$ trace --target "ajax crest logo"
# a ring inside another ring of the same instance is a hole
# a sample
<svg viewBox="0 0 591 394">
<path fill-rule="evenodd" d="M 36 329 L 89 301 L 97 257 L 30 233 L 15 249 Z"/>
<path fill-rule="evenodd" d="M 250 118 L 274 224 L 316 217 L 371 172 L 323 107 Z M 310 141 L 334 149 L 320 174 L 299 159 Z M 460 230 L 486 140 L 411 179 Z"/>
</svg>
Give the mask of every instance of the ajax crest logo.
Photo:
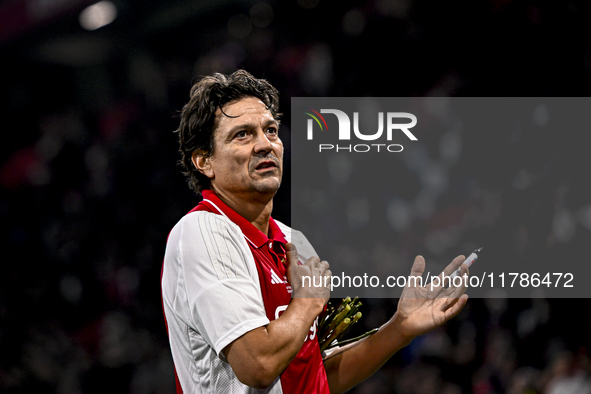
<svg viewBox="0 0 591 394">
<path fill-rule="evenodd" d="M 378 113 L 378 131 L 371 133 L 362 133 L 359 128 L 359 112 L 353 112 L 353 120 L 352 124 L 349 116 L 345 112 L 338 109 L 320 109 L 320 112 L 308 107 L 304 107 L 305 111 L 304 114 L 308 115 L 307 126 L 307 140 L 314 140 L 314 128 L 320 129 L 320 132 L 328 132 L 329 128 L 325 118 L 322 114 L 331 114 L 335 116 L 338 123 L 338 132 L 337 136 L 339 141 L 350 141 L 352 138 L 352 131 L 355 138 L 364 141 L 375 141 L 383 137 L 385 130 L 385 141 L 392 141 L 394 133 L 403 133 L 410 141 L 417 141 L 415 135 L 409 130 L 417 125 L 417 119 L 415 115 L 405 112 L 396 112 Z M 363 153 L 371 151 L 396 152 L 402 152 L 403 146 L 399 144 L 389 144 L 383 143 L 338 145 L 323 143 L 319 145 L 319 152 L 328 151 L 332 150 L 337 152 L 342 151 Z"/>
</svg>

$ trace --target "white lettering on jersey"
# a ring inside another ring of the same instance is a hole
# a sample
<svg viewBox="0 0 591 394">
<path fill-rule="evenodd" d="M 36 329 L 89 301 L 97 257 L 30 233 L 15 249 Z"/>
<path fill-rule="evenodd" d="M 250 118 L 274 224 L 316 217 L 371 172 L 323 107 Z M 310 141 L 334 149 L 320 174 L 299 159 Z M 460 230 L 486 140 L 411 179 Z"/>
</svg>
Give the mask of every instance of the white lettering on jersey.
<svg viewBox="0 0 591 394">
<path fill-rule="evenodd" d="M 316 336 L 317 331 L 318 317 L 314 320 L 314 321 L 310 329 L 311 334 L 305 338 L 304 342 L 308 339 L 313 340 Z M 278 319 L 281 315 L 287 308 L 287 305 L 284 305 L 277 307 L 275 311 L 275 319 Z"/>
<path fill-rule="evenodd" d="M 275 313 L 275 319 L 278 319 L 281 314 L 287 309 L 287 305 L 284 305 L 277 307 Z"/>
<path fill-rule="evenodd" d="M 310 340 L 313 340 L 316 336 L 317 330 L 318 318 L 317 316 L 313 323 L 311 328 L 310 329 L 310 330 L 312 333 L 309 337 Z"/>
</svg>

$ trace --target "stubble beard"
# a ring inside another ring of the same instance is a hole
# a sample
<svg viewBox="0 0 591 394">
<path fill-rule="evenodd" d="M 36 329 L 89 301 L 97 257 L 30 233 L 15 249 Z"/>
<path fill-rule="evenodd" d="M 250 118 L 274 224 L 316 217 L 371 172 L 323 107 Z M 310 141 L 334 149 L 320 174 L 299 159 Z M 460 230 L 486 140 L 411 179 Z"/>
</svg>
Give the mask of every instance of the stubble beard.
<svg viewBox="0 0 591 394">
<path fill-rule="evenodd" d="M 271 193 L 275 194 L 278 190 L 281 184 L 282 177 L 280 175 L 278 180 L 274 174 L 269 174 L 262 179 L 254 182 L 253 189 L 257 192 L 263 194 L 267 194 Z"/>
<path fill-rule="evenodd" d="M 258 166 L 258 162 L 249 169 L 250 175 L 253 180 L 254 191 L 263 194 L 273 193 L 273 196 L 278 190 L 282 181 L 282 173 L 283 171 L 281 163 L 281 159 L 279 159 L 274 155 L 271 154 L 261 158 L 259 162 L 263 160 L 271 160 L 275 162 L 276 166 L 274 171 L 267 173 L 262 173 L 264 174 L 257 173 L 256 167 Z"/>
</svg>

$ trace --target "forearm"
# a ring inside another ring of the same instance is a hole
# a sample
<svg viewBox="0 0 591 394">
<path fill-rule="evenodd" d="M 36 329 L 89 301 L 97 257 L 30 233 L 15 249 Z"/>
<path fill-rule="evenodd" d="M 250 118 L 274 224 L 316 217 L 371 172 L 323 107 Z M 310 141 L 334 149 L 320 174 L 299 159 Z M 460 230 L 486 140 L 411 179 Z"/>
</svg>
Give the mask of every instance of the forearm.
<svg viewBox="0 0 591 394">
<path fill-rule="evenodd" d="M 324 363 L 326 371 L 331 394 L 341 393 L 353 387 L 373 374 L 391 357 L 398 351 L 409 344 L 412 338 L 402 333 L 396 313 L 389 322 L 380 327 L 379 331 L 367 338 L 357 343 L 349 345 L 336 351 L 325 359 Z"/>
<path fill-rule="evenodd" d="M 266 346 L 263 352 L 269 359 L 271 364 L 275 365 L 275 372 L 277 376 L 282 372 L 297 354 L 305 340 L 314 321 L 318 314 L 315 310 L 309 307 L 308 300 L 295 298 L 290 303 L 288 307 L 280 317 L 269 324 L 266 328 Z"/>
<path fill-rule="evenodd" d="M 224 351 L 236 375 L 243 383 L 256 388 L 263 388 L 269 385 L 282 373 L 299 351 L 318 313 L 318 307 L 313 305 L 312 301 L 307 299 L 294 298 L 280 317 L 266 326 L 253 330 L 226 347 Z"/>
<path fill-rule="evenodd" d="M 272 321 L 267 325 L 248 332 L 228 345 L 223 351 L 236 376 L 242 383 L 255 388 L 267 388 L 281 374 L 297 354 L 301 348 L 315 319 L 323 309 L 329 297 L 330 291 L 328 285 L 321 287 L 304 287 L 302 281 L 303 276 L 320 278 L 320 283 L 331 283 L 326 278 L 330 278 L 331 274 L 328 263 L 321 260 L 316 256 L 309 259 L 303 264 L 299 264 L 297 252 L 293 244 L 286 244 L 286 267 L 293 293 L 293 297 L 286 309 L 280 317 Z"/>
</svg>

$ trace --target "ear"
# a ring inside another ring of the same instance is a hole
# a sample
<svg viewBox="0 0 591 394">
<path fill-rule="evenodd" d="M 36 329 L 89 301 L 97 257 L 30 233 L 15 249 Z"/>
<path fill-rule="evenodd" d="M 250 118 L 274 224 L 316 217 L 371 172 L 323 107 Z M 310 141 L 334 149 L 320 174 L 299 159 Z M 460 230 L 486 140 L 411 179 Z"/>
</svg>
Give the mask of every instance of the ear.
<svg viewBox="0 0 591 394">
<path fill-rule="evenodd" d="M 213 169 L 211 165 L 210 158 L 209 156 L 205 156 L 201 151 L 193 151 L 191 159 L 193 164 L 197 170 L 206 176 L 211 179 L 214 177 L 214 173 Z"/>
</svg>

